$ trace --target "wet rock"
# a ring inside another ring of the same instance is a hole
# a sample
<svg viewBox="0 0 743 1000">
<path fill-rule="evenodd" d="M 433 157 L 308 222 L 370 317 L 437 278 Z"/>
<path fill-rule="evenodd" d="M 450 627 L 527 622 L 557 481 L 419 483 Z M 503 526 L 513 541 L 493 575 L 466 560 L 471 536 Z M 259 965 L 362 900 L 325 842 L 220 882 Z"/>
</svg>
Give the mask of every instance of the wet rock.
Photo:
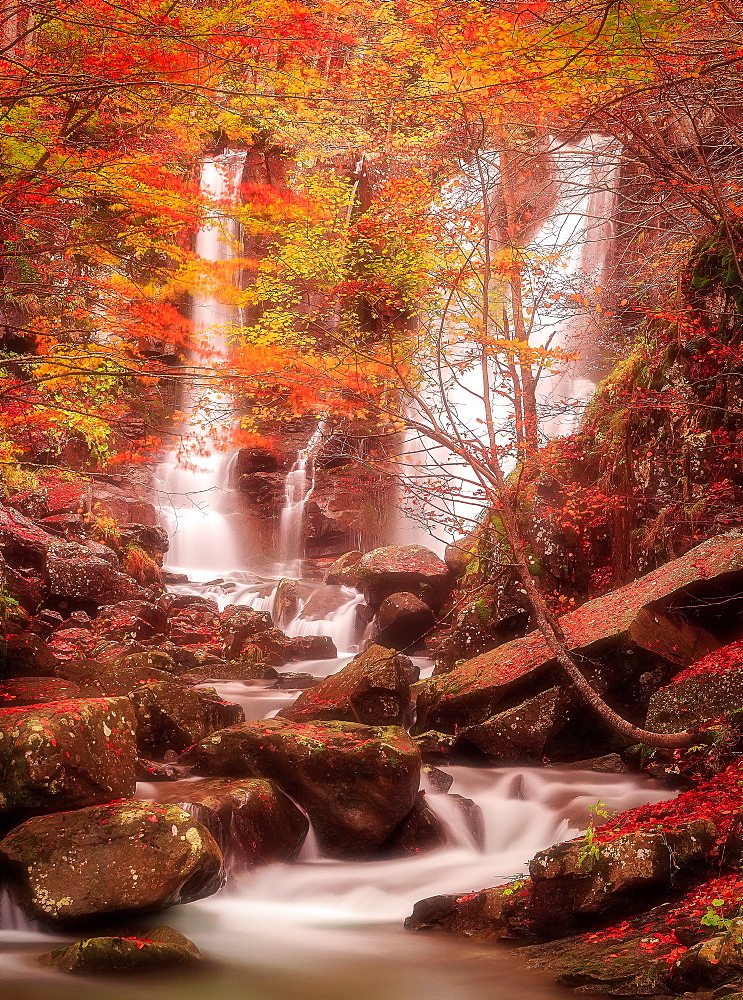
<svg viewBox="0 0 743 1000">
<path fill-rule="evenodd" d="M 253 644 L 256 638 L 273 630 L 274 624 L 269 612 L 257 612 L 248 608 L 232 606 L 228 606 L 221 615 L 220 624 L 220 632 L 224 645 L 224 655 L 226 660 L 235 660 L 239 658 L 241 652 L 246 645 Z"/>
<path fill-rule="evenodd" d="M 159 525 L 130 524 L 121 525 L 119 529 L 121 540 L 124 545 L 136 545 L 157 561 L 161 561 L 162 557 L 169 549 L 169 542 L 167 533 L 163 527 Z"/>
<path fill-rule="evenodd" d="M 439 609 L 448 596 L 450 588 L 450 573 L 445 563 L 431 551 L 419 545 L 389 546 L 374 550 L 363 556 L 359 563 L 359 585 L 369 606 L 377 609 L 387 597 L 397 593 L 410 593 L 419 598 L 435 610 Z"/>
<path fill-rule="evenodd" d="M 442 733 L 431 730 L 418 735 L 413 735 L 414 742 L 424 760 L 432 759 L 436 763 L 446 762 L 454 753 L 454 748 L 458 737 L 453 734 Z"/>
<path fill-rule="evenodd" d="M 283 690 L 300 690 L 309 688 L 319 683 L 319 679 L 308 673 L 298 673 L 286 671 L 281 671 L 275 683 L 272 687 Z"/>
<path fill-rule="evenodd" d="M 237 489 L 245 498 L 249 507 L 253 513 L 263 517 L 275 517 L 283 505 L 285 490 L 285 477 L 282 473 L 254 472 L 253 473 L 241 475 L 236 484 Z"/>
<path fill-rule="evenodd" d="M 440 819 L 429 807 L 426 801 L 425 793 L 420 792 L 412 809 L 395 831 L 390 836 L 383 848 L 383 853 L 394 857 L 415 856 L 445 847 L 449 840 L 446 828 Z"/>
<path fill-rule="evenodd" d="M 422 772 L 427 782 L 427 787 L 433 794 L 444 794 L 448 792 L 453 782 L 453 777 L 446 772 L 430 764 L 424 764 L 422 767 Z"/>
<path fill-rule="evenodd" d="M 38 960 L 41 965 L 52 967 L 60 971 L 80 973 L 103 973 L 139 971 L 155 969 L 196 962 L 202 958 L 198 948 L 187 938 L 174 929 L 165 926 L 155 928 L 137 936 L 104 936 L 89 938 L 39 956 Z"/>
<path fill-rule="evenodd" d="M 354 550 L 343 554 L 328 569 L 325 581 L 327 585 L 341 585 L 356 588 L 359 581 L 359 567 L 362 557 L 362 552 Z"/>
<path fill-rule="evenodd" d="M 563 843 L 537 854 L 528 865 L 532 883 L 529 911 L 535 933 L 550 937 L 564 935 L 574 930 L 583 918 L 600 916 L 627 905 L 651 890 L 657 892 L 670 886 L 683 873 L 704 865 L 716 835 L 716 828 L 710 820 L 696 820 L 671 832 L 659 834 L 645 831 L 622 835 L 607 843 L 590 843 L 584 839 Z"/>
<path fill-rule="evenodd" d="M 43 567 L 48 549 L 55 542 L 55 538 L 16 510 L 0 505 L 0 551 L 11 565 L 24 566 L 33 566 L 39 569 Z"/>
<path fill-rule="evenodd" d="M 134 792 L 136 752 L 134 715 L 130 704 L 125 698 L 93 698 L 50 703 L 40 706 L 0 709 L 0 812 L 47 812 L 106 802 Z"/>
<path fill-rule="evenodd" d="M 452 804 L 457 811 L 474 844 L 479 850 L 483 850 L 485 846 L 485 820 L 482 808 L 473 800 L 455 793 L 448 793 L 445 801 Z"/>
<path fill-rule="evenodd" d="M 228 871 L 233 874 L 262 865 L 293 860 L 299 852 L 309 829 L 308 820 L 292 801 L 271 781 L 263 779 L 204 779 L 175 787 L 165 801 L 176 802 L 193 815 L 209 830 L 222 851 Z"/>
<path fill-rule="evenodd" d="M 338 651 L 331 637 L 312 635 L 310 636 L 286 637 L 279 639 L 276 648 L 283 658 L 283 662 L 294 662 L 311 660 L 334 659 L 338 657 Z"/>
<path fill-rule="evenodd" d="M 301 586 L 298 581 L 282 577 L 277 586 L 274 601 L 272 617 L 280 628 L 286 627 L 296 616 L 300 606 L 301 594 Z"/>
<path fill-rule="evenodd" d="M 42 608 L 32 619 L 28 629 L 42 639 L 46 639 L 50 633 L 63 626 L 64 620 L 59 613 L 47 608 Z"/>
<path fill-rule="evenodd" d="M 274 473 L 279 471 L 283 464 L 283 457 L 265 448 L 257 447 L 249 448 L 245 447 L 239 450 L 235 458 L 234 473 L 238 478 L 244 475 L 251 475 L 258 472 L 265 473 Z"/>
<path fill-rule="evenodd" d="M 88 688 L 109 696 L 130 696 L 134 690 L 146 684 L 173 681 L 173 675 L 161 670 L 144 665 L 130 666 L 120 663 L 101 664 L 88 660 L 80 663 L 78 677 Z M 83 662 L 88 666 L 83 668 Z"/>
<path fill-rule="evenodd" d="M 621 757 L 616 752 L 599 757 L 569 762 L 561 764 L 560 767 L 567 769 L 580 770 L 587 770 L 605 773 L 626 773 L 629 769 Z"/>
<path fill-rule="evenodd" d="M 149 782 L 178 781 L 184 777 L 184 773 L 183 769 L 169 763 L 155 762 L 142 757 L 138 757 L 136 765 L 136 780 L 139 782 Z"/>
<path fill-rule="evenodd" d="M 721 673 L 706 673 L 687 678 L 660 689 L 650 697 L 646 727 L 658 732 L 678 732 L 706 720 L 712 720 L 728 717 L 743 710 L 743 669 L 734 669 Z"/>
<path fill-rule="evenodd" d="M 499 761 L 516 762 L 530 760 L 541 761 L 546 743 L 562 730 L 568 720 L 570 703 L 559 687 L 554 687 L 537 695 L 516 707 L 492 717 L 479 725 L 466 728 L 460 733 L 455 745 L 457 751 L 474 746 L 483 753 Z"/>
<path fill-rule="evenodd" d="M 410 690 L 405 671 L 394 651 L 374 644 L 357 656 L 343 669 L 301 694 L 294 704 L 281 710 L 280 716 L 298 722 L 323 719 L 363 723 L 373 725 L 402 724 L 410 701 Z"/>
<path fill-rule="evenodd" d="M 177 673 L 177 668 L 173 659 L 167 652 L 160 650 L 145 650 L 121 656 L 111 661 L 111 666 L 117 668 L 124 668 L 154 670 L 162 671 L 171 674 Z"/>
<path fill-rule="evenodd" d="M 363 858 L 377 851 L 414 805 L 418 791 L 420 759 L 410 738 L 403 729 L 373 727 L 343 722 L 333 722 L 298 724 L 277 718 L 234 727 L 214 734 L 184 754 L 181 761 L 201 775 L 235 777 L 265 777 L 273 780 L 307 811 L 323 850 L 331 857 Z"/>
<path fill-rule="evenodd" d="M 0 841 L 0 859 L 5 867 L 13 898 L 30 918 L 53 924 L 66 925 L 96 917 L 133 914 L 153 911 L 173 904 L 198 899 L 216 892 L 223 885 L 222 854 L 210 833 L 190 815 L 176 806 L 123 799 L 109 804 L 29 819 Z"/>
<path fill-rule="evenodd" d="M 141 597 L 142 592 L 139 586 L 133 579 L 112 566 L 107 560 L 95 556 L 86 546 L 71 542 L 56 541 L 48 547 L 44 575 L 51 596 L 98 604 L 107 604 Z"/>
<path fill-rule="evenodd" d="M 729 926 L 722 932 L 692 946 L 677 960 L 672 971 L 672 976 L 677 990 L 694 990 L 705 987 L 716 986 L 734 981 L 743 975 L 743 918 L 739 917 L 730 921 Z"/>
<path fill-rule="evenodd" d="M 412 913 L 405 921 L 405 928 L 416 931 L 440 931 L 489 940 L 512 939 L 520 936 L 520 929 L 525 928 L 526 918 L 524 910 L 526 893 L 512 884 L 459 895 L 441 895 L 427 898 L 416 903 Z"/>
<path fill-rule="evenodd" d="M 93 626 L 96 633 L 107 638 L 119 639 L 123 638 L 148 639 L 154 635 L 166 632 L 168 623 L 167 614 L 153 602 L 131 600 L 100 607 Z"/>
<path fill-rule="evenodd" d="M 406 648 L 415 644 L 433 627 L 435 620 L 433 612 L 428 605 L 410 593 L 398 593 L 384 599 L 378 610 L 374 622 L 376 630 L 375 641 L 383 645 L 388 645 L 394 648 Z"/>
<path fill-rule="evenodd" d="M 50 652 L 61 661 L 91 657 L 98 646 L 98 640 L 89 628 L 64 628 L 54 632 L 47 638 L 47 645 Z"/>
<path fill-rule="evenodd" d="M 329 618 L 343 606 L 348 603 L 352 596 L 347 587 L 326 585 L 315 587 L 309 595 L 299 615 L 301 621 L 313 621 Z"/>
<path fill-rule="evenodd" d="M 200 741 L 213 732 L 244 721 L 244 712 L 240 706 L 225 702 L 215 694 L 189 688 L 178 682 L 168 679 L 145 684 L 134 689 L 130 696 L 135 710 L 137 725 L 137 745 L 141 751 L 160 756 L 168 750 L 179 752 Z"/>
<path fill-rule="evenodd" d="M 523 637 L 529 629 L 530 615 L 527 611 L 511 609 L 503 615 L 501 604 L 509 605 L 499 587 L 494 586 L 484 591 L 458 611 L 451 628 L 441 639 L 435 652 L 435 674 L 446 673 L 465 660 L 492 650 L 515 639 Z"/>
<path fill-rule="evenodd" d="M 96 558 L 101 559 L 106 562 L 115 569 L 119 569 L 120 563 L 119 558 L 116 552 L 108 546 L 102 543 L 92 540 L 86 540 L 83 544 L 86 549 Z"/>
<path fill-rule="evenodd" d="M 0 552 L 0 585 L 5 593 L 30 614 L 37 610 L 46 597 L 47 589 L 40 576 L 40 572 L 34 568 L 10 566 Z"/>
<path fill-rule="evenodd" d="M 25 706 L 80 697 L 81 692 L 79 686 L 73 682 L 59 678 L 45 677 L 25 677 L 8 680 L 0 685 L 0 708 L 6 707 Z"/>
<path fill-rule="evenodd" d="M 179 676 L 182 682 L 190 684 L 198 684 L 208 681 L 231 680 L 276 680 L 279 676 L 278 671 L 273 667 L 262 662 L 262 653 L 258 650 L 258 659 L 242 658 L 247 650 L 244 650 L 240 660 L 218 663 L 211 662 L 202 664 Z"/>
<path fill-rule="evenodd" d="M 586 604 L 560 619 L 571 649 L 596 665 L 587 672 L 594 684 L 631 702 L 638 697 L 632 685 L 643 675 L 658 668 L 668 676 L 720 645 L 699 623 L 706 621 L 715 628 L 721 600 L 728 594 L 734 615 L 735 595 L 743 592 L 743 534 L 732 533 L 708 541 L 681 557 L 629 585 Z M 493 715 L 506 695 L 532 687 L 544 677 L 558 676 L 556 664 L 540 632 L 534 632 L 463 663 L 449 673 L 422 682 L 418 701 L 419 727 L 451 731 L 457 726 L 476 725 Z"/>
</svg>

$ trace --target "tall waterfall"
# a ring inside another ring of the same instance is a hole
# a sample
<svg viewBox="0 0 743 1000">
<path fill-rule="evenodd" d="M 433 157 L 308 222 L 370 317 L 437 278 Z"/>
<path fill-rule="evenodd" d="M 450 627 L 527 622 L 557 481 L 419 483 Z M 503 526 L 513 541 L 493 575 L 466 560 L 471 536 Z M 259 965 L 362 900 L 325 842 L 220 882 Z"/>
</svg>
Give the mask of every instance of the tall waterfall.
<svg viewBox="0 0 743 1000">
<path fill-rule="evenodd" d="M 230 396 L 214 388 L 210 367 L 229 358 L 228 329 L 234 321 L 233 308 L 212 296 L 207 280 L 193 299 L 194 344 L 191 367 L 187 369 L 181 446 L 174 447 L 161 466 L 162 492 L 161 512 L 170 536 L 168 569 L 186 573 L 192 578 L 206 579 L 239 567 L 238 509 L 228 476 L 229 453 L 220 451 L 215 442 L 228 431 L 234 416 L 235 402 Z M 234 257 L 235 224 L 220 211 L 220 204 L 235 199 L 245 154 L 229 152 L 204 161 L 201 177 L 201 192 L 213 205 L 196 239 L 196 252 L 202 260 L 210 262 L 226 261 Z"/>
</svg>

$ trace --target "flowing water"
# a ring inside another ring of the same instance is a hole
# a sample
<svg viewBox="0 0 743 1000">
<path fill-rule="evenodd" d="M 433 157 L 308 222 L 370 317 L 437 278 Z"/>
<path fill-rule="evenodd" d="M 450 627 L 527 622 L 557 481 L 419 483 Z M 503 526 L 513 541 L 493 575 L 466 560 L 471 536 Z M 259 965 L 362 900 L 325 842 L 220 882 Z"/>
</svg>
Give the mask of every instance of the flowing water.
<svg viewBox="0 0 743 1000">
<path fill-rule="evenodd" d="M 533 853 L 585 830 L 593 806 L 600 801 L 611 811 L 665 799 L 670 793 L 653 782 L 626 775 L 609 775 L 555 768 L 445 767 L 453 782 L 451 791 L 474 801 L 483 812 L 484 842 L 481 846 L 449 796 L 437 793 L 423 780 L 427 801 L 448 830 L 448 846 L 420 857 L 362 862 L 340 862 L 322 857 L 311 834 L 296 863 L 270 865 L 233 879 L 220 894 L 127 924 L 131 928 L 166 923 L 189 935 L 210 959 L 195 970 L 134 976 L 125 980 L 65 977 L 40 970 L 33 957 L 61 939 L 28 921 L 7 898 L 2 902 L 3 1000 L 130 1000 L 157 996 L 159 1000 L 182 1000 L 208 995 L 214 1000 L 504 1000 L 554 1000 L 567 994 L 544 977 L 520 971 L 512 948 L 479 945 L 454 938 L 406 933 L 401 925 L 417 900 L 437 893 L 461 893 L 499 884 L 523 872 Z M 178 465 L 176 450 L 163 463 L 163 484 L 171 502 L 162 505 L 171 540 L 170 565 L 191 578 L 171 589 L 211 597 L 222 607 L 234 603 L 272 612 L 278 577 L 299 564 L 303 507 L 312 490 L 312 452 L 322 433 L 322 425 L 299 459 L 288 482 L 280 551 L 274 566 L 261 576 L 251 564 L 250 528 L 229 487 L 230 456 L 204 439 L 187 468 Z M 345 666 L 360 642 L 356 611 L 363 598 L 353 590 L 302 582 L 298 613 L 285 629 L 290 635 L 332 635 L 340 654 L 336 659 L 291 664 L 292 670 L 324 677 Z M 216 206 L 199 237 L 198 250 L 206 260 L 226 260 L 232 252 L 230 231 L 219 219 L 218 202 L 234 197 L 241 161 L 234 153 L 205 162 L 202 186 Z M 213 684 L 222 696 L 243 706 L 248 720 L 269 717 L 295 700 L 299 691 L 276 688 L 269 682 L 226 681 Z M 195 365 L 192 389 L 186 401 L 187 433 L 210 423 L 227 428 L 234 417 L 234 400 L 211 389 Z M 231 311 L 206 294 L 194 304 L 196 328 L 214 357 L 227 358 Z M 137 786 L 140 798 L 157 799 L 173 790 L 157 783 Z M 600 209 L 580 202 L 573 210 L 573 223 Z M 423 676 L 431 672 L 430 661 L 418 660 Z"/>
</svg>

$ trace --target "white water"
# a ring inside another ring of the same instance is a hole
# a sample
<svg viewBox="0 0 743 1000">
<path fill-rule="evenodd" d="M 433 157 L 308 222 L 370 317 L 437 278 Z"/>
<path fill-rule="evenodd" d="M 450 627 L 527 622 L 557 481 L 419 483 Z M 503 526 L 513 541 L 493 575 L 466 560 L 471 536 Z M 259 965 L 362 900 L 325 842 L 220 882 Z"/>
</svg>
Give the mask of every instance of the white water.
<svg viewBox="0 0 743 1000">
<path fill-rule="evenodd" d="M 535 366 L 540 434 L 542 439 L 573 432 L 600 376 L 601 354 L 599 335 L 600 314 L 594 308 L 602 299 L 597 291 L 612 249 L 615 189 L 618 166 L 617 150 L 602 136 L 591 135 L 574 144 L 552 143 L 550 171 L 541 191 L 544 215 L 523 254 L 531 264 L 521 272 L 528 340 L 533 347 L 561 350 L 577 358 L 540 370 Z M 488 448 L 484 399 L 485 390 L 490 396 L 497 447 L 510 447 L 515 434 L 513 405 L 503 396 L 513 392 L 511 384 L 494 363 L 489 363 L 488 386 L 484 390 L 478 347 L 473 345 L 469 311 L 460 316 L 445 316 L 441 365 L 432 362 L 418 389 L 419 398 L 430 407 L 442 431 L 465 443 L 469 450 L 487 463 L 491 459 L 480 447 Z M 400 466 L 405 511 L 398 520 L 397 542 L 424 544 L 441 554 L 447 543 L 473 529 L 485 505 L 485 492 L 476 472 L 453 453 L 413 428 L 406 432 Z M 482 204 L 480 177 L 465 175 L 449 197 L 457 207 Z M 424 424 L 431 424 L 419 401 L 406 399 L 407 416 Z M 497 158 L 494 153 L 487 185 L 497 183 Z M 491 240 L 494 254 L 501 246 L 494 232 Z M 512 457 L 502 461 L 506 473 L 512 465 Z M 442 318 L 433 314 L 429 322 L 435 326 Z M 584 296 L 587 306 L 570 296 Z"/>
<path fill-rule="evenodd" d="M 170 541 L 167 569 L 203 579 L 232 568 L 238 568 L 241 545 L 239 537 L 240 521 L 233 491 L 228 487 L 230 452 L 219 450 L 219 441 L 230 429 L 235 412 L 235 402 L 229 395 L 214 388 L 214 376 L 208 369 L 229 360 L 229 329 L 234 320 L 233 309 L 210 294 L 209 282 L 205 282 L 204 290 L 195 296 L 192 314 L 194 332 L 193 365 L 185 370 L 186 383 L 182 440 L 163 461 L 160 471 L 162 482 L 161 514 L 168 530 Z M 234 200 L 245 155 L 232 152 L 204 161 L 201 180 L 201 193 L 215 205 L 197 236 L 196 251 L 201 259 L 211 262 L 226 262 L 234 256 L 235 226 L 220 212 L 219 203 Z"/>
<path fill-rule="evenodd" d="M 304 551 L 304 531 L 306 508 L 314 488 L 314 458 L 322 444 L 325 425 L 325 419 L 319 421 L 316 429 L 305 448 L 300 450 L 297 460 L 287 476 L 285 486 L 285 503 L 280 515 L 279 534 L 279 565 L 282 576 L 295 577 L 300 576 Z"/>
</svg>

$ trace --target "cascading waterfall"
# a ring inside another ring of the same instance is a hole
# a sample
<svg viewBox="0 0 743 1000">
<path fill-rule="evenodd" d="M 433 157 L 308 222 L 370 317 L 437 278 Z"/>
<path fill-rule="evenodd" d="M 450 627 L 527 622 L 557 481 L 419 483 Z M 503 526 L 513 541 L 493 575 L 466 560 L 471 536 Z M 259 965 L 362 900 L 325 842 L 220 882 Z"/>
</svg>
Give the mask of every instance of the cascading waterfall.
<svg viewBox="0 0 743 1000">
<path fill-rule="evenodd" d="M 322 444 L 326 421 L 321 419 L 306 447 L 299 452 L 297 459 L 287 476 L 285 487 L 285 503 L 280 515 L 279 534 L 279 565 L 283 576 L 296 577 L 300 575 L 304 551 L 303 536 L 307 504 L 314 490 L 314 459 Z"/>
<path fill-rule="evenodd" d="M 171 538 L 167 569 L 203 579 L 236 568 L 236 554 L 240 548 L 238 537 L 239 513 L 228 480 L 229 453 L 219 451 L 213 440 L 229 430 L 235 411 L 235 400 L 211 386 L 208 367 L 229 357 L 228 329 L 234 321 L 233 309 L 210 294 L 208 287 L 194 298 L 192 314 L 195 340 L 203 345 L 195 354 L 204 353 L 207 363 L 187 370 L 188 383 L 184 403 L 183 447 L 175 449 L 166 457 L 161 467 L 163 501 L 159 507 Z M 219 203 L 235 200 L 245 154 L 230 152 L 204 161 L 201 178 L 201 191 L 214 205 L 197 236 L 196 251 L 201 259 L 211 262 L 227 261 L 234 256 L 235 226 L 220 212 Z"/>
<path fill-rule="evenodd" d="M 602 136 L 592 134 L 575 143 L 554 145 L 548 153 L 551 163 L 547 197 L 542 191 L 543 215 L 524 254 L 544 264 L 540 266 L 564 303 L 569 295 L 599 284 L 611 252 L 618 157 L 616 147 Z M 473 528 L 482 510 L 481 490 L 472 471 L 445 447 L 434 445 L 414 429 L 407 432 L 400 466 L 402 491 L 415 514 L 404 513 L 397 519 L 397 542 L 423 544 L 442 554 L 447 543 Z M 552 437 L 573 432 L 597 383 L 601 364 L 600 347 L 590 321 L 550 298 L 551 307 L 546 310 L 542 286 L 524 289 L 524 306 L 532 317 L 529 341 L 535 347 L 560 350 L 578 356 L 554 372 L 542 371 L 537 386 L 537 405 L 542 436 Z M 451 357 L 442 364 L 442 385 L 428 372 L 420 394 L 436 409 L 445 430 L 468 441 L 484 440 L 483 386 L 479 365 L 460 372 L 456 346 Z M 494 423 L 499 444 L 507 445 L 512 438 L 512 407 L 493 396 Z M 481 200 L 480 178 L 464 177 L 451 198 L 475 203 Z M 436 399 L 445 394 L 450 409 L 456 416 L 456 427 Z M 415 402 L 410 404 L 409 415 L 418 416 Z M 447 325 L 454 333 L 457 321 L 447 319 Z M 423 523 L 436 524 L 433 533 Z"/>
</svg>

